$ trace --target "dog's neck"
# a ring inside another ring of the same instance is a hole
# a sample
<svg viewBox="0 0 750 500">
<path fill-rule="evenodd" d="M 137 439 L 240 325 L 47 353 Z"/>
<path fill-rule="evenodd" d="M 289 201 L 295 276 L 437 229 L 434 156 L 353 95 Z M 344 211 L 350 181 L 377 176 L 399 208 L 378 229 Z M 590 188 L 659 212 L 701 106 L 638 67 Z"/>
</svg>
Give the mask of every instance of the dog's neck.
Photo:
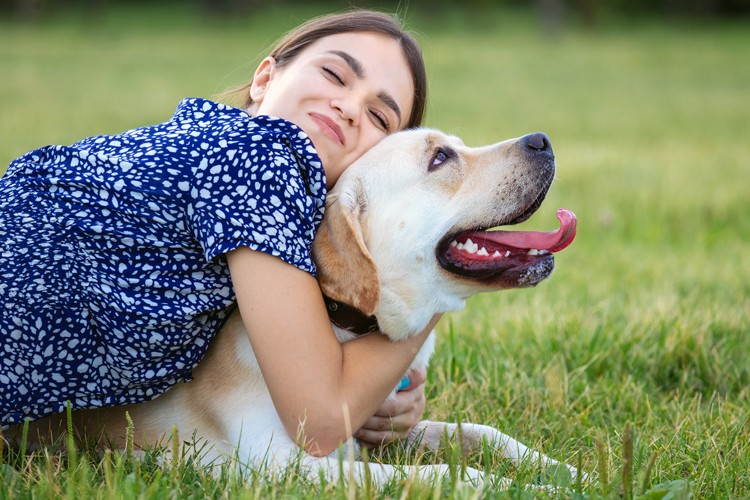
<svg viewBox="0 0 750 500">
<path fill-rule="evenodd" d="M 367 334 L 379 330 L 377 319 L 373 316 L 367 316 L 357 309 L 347 304 L 332 299 L 324 295 L 323 297 L 325 302 L 330 321 L 336 326 L 353 334 L 358 336 Z"/>
</svg>

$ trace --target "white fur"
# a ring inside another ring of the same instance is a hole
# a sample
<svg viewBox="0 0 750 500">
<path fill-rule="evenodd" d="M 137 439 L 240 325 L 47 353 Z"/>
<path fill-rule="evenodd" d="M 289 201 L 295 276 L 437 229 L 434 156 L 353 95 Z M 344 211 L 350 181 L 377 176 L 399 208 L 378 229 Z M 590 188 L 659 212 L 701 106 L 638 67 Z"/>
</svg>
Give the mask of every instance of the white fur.
<svg viewBox="0 0 750 500">
<path fill-rule="evenodd" d="M 357 211 L 366 250 L 376 265 L 380 296 L 375 312 L 382 331 L 397 341 L 422 330 L 435 313 L 464 308 L 465 300 L 475 293 L 494 290 L 504 286 L 483 284 L 452 275 L 438 265 L 434 251 L 439 240 L 455 229 L 491 225 L 517 211 L 527 196 L 523 179 L 533 178 L 533 168 L 513 140 L 482 148 L 468 148 L 458 139 L 433 130 L 422 129 L 395 134 L 371 150 L 343 174 L 329 197 L 340 205 L 337 209 Z M 79 413 L 79 418 L 104 426 L 110 437 L 121 443 L 125 426 L 122 416 L 126 409 L 135 423 L 137 442 L 148 443 L 170 435 L 175 424 L 183 440 L 194 432 L 210 446 L 202 459 L 208 465 L 237 456 L 240 467 L 265 464 L 275 468 L 286 466 L 299 458 L 314 479 L 321 472 L 333 481 L 342 473 L 362 479 L 366 468 L 377 486 L 405 473 L 427 479 L 448 475 L 447 465 L 397 467 L 346 460 L 341 463 L 336 457 L 316 458 L 305 454 L 286 433 L 274 407 L 239 316 L 236 312 L 213 342 L 208 353 L 194 373 L 193 383 L 180 384 L 155 400 L 137 405 Z M 467 449 L 479 447 L 483 439 L 513 461 L 532 460 L 545 465 L 557 463 L 491 427 L 464 423 L 460 434 Z M 410 443 L 436 450 L 444 434 L 455 436 L 457 424 L 423 421 L 411 432 Z M 457 153 L 451 164 L 429 171 L 436 147 L 449 147 Z M 426 367 L 436 339 L 432 334 L 413 362 L 414 367 Z M 476 484 L 482 482 L 482 473 L 468 468 L 467 478 Z M 352 339 L 348 332 L 334 328 L 341 343 Z"/>
</svg>

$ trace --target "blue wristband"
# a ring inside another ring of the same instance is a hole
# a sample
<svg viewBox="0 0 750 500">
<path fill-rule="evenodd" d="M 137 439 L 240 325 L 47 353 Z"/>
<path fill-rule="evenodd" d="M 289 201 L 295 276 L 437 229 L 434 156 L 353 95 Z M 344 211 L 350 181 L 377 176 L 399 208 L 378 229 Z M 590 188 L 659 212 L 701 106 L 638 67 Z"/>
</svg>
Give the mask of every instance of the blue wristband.
<svg viewBox="0 0 750 500">
<path fill-rule="evenodd" d="M 407 388 L 410 384 L 410 380 L 408 376 L 404 376 L 400 381 L 398 387 L 397 386 L 397 391 L 401 391 Z"/>
</svg>

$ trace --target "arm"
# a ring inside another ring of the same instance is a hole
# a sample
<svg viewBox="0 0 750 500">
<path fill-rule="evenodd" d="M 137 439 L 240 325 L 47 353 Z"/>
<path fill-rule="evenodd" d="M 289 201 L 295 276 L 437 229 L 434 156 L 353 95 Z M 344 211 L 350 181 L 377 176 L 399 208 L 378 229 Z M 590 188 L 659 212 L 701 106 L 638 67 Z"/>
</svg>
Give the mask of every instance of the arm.
<svg viewBox="0 0 750 500">
<path fill-rule="evenodd" d="M 436 319 L 420 334 L 398 343 L 391 342 L 385 335 L 373 334 L 342 345 L 338 343 L 331 328 L 317 281 L 314 277 L 275 257 L 243 247 L 226 254 L 241 315 L 251 343 L 274 404 L 287 432 L 309 453 L 318 456 L 328 455 L 342 442 L 350 437 L 350 433 L 359 428 L 377 409 L 405 372 L 434 325 Z M 304 438 L 298 432 L 304 422 Z"/>
<path fill-rule="evenodd" d="M 424 370 L 412 368 L 409 372 L 409 385 L 384 401 L 377 410 L 354 435 L 362 445 L 372 448 L 390 444 L 396 441 L 405 440 L 413 427 L 419 423 L 425 408 L 425 390 L 426 374 Z"/>
</svg>

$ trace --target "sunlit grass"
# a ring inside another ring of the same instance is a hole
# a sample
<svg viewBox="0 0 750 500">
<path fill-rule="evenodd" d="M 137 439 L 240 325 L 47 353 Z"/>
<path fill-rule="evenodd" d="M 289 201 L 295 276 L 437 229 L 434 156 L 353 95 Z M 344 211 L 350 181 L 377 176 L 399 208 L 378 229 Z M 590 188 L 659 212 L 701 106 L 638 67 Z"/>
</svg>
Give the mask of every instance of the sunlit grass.
<svg viewBox="0 0 750 500">
<path fill-rule="evenodd" d="M 449 315 L 439 327 L 440 340 L 429 377 L 427 417 L 486 423 L 598 476 L 601 483 L 583 486 L 584 495 L 616 496 L 622 491 L 641 492 L 657 484 L 686 479 L 697 498 L 747 497 L 750 493 L 750 281 L 750 146 L 748 140 L 750 65 L 742 64 L 750 47 L 746 26 L 730 23 L 702 26 L 616 23 L 591 32 L 572 28 L 553 38 L 543 35 L 531 17 L 515 12 L 495 12 L 484 17 L 407 15 L 423 42 L 430 72 L 431 96 L 427 124 L 461 135 L 468 144 L 479 145 L 542 129 L 550 135 L 558 161 L 558 178 L 542 210 L 523 227 L 552 229 L 555 209 L 564 205 L 579 214 L 579 234 L 575 243 L 558 257 L 554 277 L 532 290 L 519 290 L 475 297 L 462 312 Z M 32 148 L 167 120 L 182 96 L 210 96 L 244 81 L 276 35 L 317 11 L 313 7 L 291 13 L 283 10 L 222 22 L 189 12 L 124 10 L 87 15 L 73 12 L 32 25 L 0 21 L 0 171 L 15 157 Z M 24 462 L 6 448 L 0 482 L 0 496 L 228 496 L 239 497 L 350 495 L 347 484 L 312 486 L 291 472 L 272 480 L 213 476 L 187 463 L 176 481 L 155 462 L 126 469 L 115 454 L 82 453 L 77 466 L 71 468 L 65 446 L 57 453 L 30 454 Z M 470 496 L 455 481 L 429 488 L 407 481 L 376 492 L 358 491 L 361 496 Z M 516 478 L 521 485 L 538 474 L 491 455 L 467 459 L 495 473 Z M 398 463 L 435 459 L 459 463 L 465 459 L 449 451 L 438 457 L 413 456 L 397 449 L 383 456 Z M 632 473 L 628 477 L 626 462 L 632 452 Z"/>
</svg>

